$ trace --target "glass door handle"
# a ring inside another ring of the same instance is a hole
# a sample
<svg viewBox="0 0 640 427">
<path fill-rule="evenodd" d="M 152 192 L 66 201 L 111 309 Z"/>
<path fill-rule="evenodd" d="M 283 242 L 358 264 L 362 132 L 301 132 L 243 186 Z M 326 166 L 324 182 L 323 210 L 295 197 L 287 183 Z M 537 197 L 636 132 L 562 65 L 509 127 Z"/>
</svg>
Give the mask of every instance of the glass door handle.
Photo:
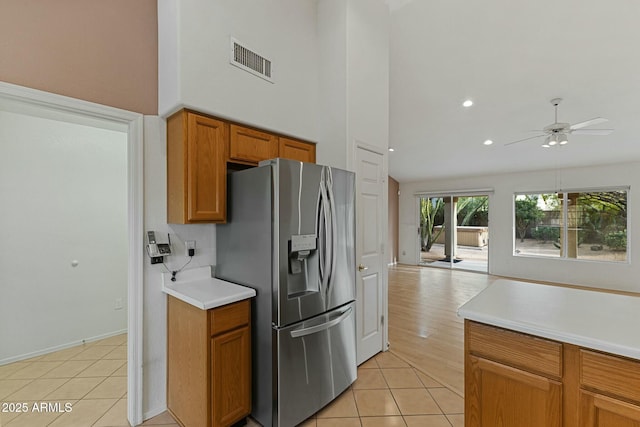
<svg viewBox="0 0 640 427">
<path fill-rule="evenodd" d="M 368 268 L 368 267 L 362 264 L 359 264 L 358 269 L 361 272 L 369 269 Z"/>
</svg>

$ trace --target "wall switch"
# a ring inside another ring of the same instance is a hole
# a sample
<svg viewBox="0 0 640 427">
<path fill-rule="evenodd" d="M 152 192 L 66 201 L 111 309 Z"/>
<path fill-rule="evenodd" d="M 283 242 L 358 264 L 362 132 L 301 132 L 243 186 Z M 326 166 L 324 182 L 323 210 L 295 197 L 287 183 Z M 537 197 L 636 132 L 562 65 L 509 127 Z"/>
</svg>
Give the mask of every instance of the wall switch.
<svg viewBox="0 0 640 427">
<path fill-rule="evenodd" d="M 189 240 L 185 242 L 185 255 L 188 256 L 193 256 L 195 255 L 196 241 L 192 240 Z"/>
<path fill-rule="evenodd" d="M 121 298 L 117 298 L 115 301 L 115 310 L 119 310 L 123 309 L 123 299 Z"/>
</svg>

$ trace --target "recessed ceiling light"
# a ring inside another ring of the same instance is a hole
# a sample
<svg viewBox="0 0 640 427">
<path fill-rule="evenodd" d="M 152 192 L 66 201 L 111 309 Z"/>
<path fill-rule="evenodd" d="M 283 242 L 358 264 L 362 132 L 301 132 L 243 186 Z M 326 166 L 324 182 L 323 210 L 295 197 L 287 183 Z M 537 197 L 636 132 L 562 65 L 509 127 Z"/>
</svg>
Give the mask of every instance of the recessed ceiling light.
<svg viewBox="0 0 640 427">
<path fill-rule="evenodd" d="M 469 99 L 468 99 L 464 101 L 462 105 L 465 107 L 469 107 L 473 105 L 473 101 Z"/>
<path fill-rule="evenodd" d="M 489 140 L 485 140 L 483 144 L 487 146 L 488 146 L 493 144 L 493 141 L 488 139 Z"/>
<path fill-rule="evenodd" d="M 388 149 L 389 152 L 393 152 L 396 150 L 394 148 L 390 147 Z"/>
</svg>

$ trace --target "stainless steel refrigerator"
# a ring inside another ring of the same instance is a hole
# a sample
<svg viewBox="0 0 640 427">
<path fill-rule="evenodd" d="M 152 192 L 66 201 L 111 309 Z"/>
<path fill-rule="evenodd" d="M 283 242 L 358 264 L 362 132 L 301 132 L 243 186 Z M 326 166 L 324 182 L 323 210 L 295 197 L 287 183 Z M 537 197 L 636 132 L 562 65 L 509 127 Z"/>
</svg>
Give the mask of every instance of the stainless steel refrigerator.
<svg viewBox="0 0 640 427">
<path fill-rule="evenodd" d="M 265 427 L 293 427 L 315 413 L 346 389 L 356 378 L 355 317 L 355 182 L 353 173 L 330 167 L 282 159 L 275 159 L 260 163 L 259 167 L 232 173 L 228 181 L 228 223 L 216 227 L 217 252 L 216 277 L 255 288 L 257 292 L 252 309 L 252 359 L 253 367 L 252 416 Z"/>
</svg>

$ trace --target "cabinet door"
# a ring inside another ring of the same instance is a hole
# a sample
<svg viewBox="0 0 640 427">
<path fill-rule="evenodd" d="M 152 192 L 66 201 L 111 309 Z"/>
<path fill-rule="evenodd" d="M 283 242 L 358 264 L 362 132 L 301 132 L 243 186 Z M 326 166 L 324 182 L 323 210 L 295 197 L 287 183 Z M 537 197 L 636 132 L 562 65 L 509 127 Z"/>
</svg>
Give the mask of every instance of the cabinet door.
<svg viewBox="0 0 640 427">
<path fill-rule="evenodd" d="M 187 151 L 187 191 L 188 195 L 187 212 L 187 222 L 209 221 L 214 222 L 224 222 L 226 218 L 226 158 L 225 154 L 226 126 L 224 122 L 188 112 Z"/>
<path fill-rule="evenodd" d="M 229 160 L 248 164 L 257 165 L 259 161 L 275 158 L 278 154 L 278 138 L 274 135 L 236 125 L 230 125 L 230 132 Z"/>
<path fill-rule="evenodd" d="M 581 391 L 580 426 L 583 427 L 640 427 L 640 406 L 635 405 L 619 400 L 601 395 L 584 391 Z"/>
<path fill-rule="evenodd" d="M 212 338 L 212 426 L 228 426 L 249 415 L 251 408 L 251 370 L 250 347 L 250 337 L 249 326 L 241 328 L 216 336 Z"/>
<path fill-rule="evenodd" d="M 282 137 L 279 137 L 279 150 L 278 157 L 306 162 L 315 163 L 316 161 L 316 145 Z"/>
<path fill-rule="evenodd" d="M 522 427 L 560 427 L 562 418 L 561 406 L 562 402 L 562 384 L 539 375 L 534 374 L 484 359 L 469 355 L 468 364 L 470 371 L 467 375 L 471 375 L 471 380 L 465 385 L 465 427 L 509 427 L 513 426 Z"/>
</svg>

